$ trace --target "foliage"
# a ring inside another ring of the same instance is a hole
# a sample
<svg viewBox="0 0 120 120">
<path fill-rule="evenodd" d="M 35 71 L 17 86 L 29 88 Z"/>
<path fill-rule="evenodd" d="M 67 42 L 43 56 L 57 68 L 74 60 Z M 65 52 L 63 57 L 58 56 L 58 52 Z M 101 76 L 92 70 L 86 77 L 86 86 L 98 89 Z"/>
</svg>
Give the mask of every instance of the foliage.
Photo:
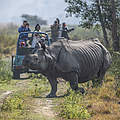
<svg viewBox="0 0 120 120">
<path fill-rule="evenodd" d="M 64 100 L 62 104 L 61 105 L 61 109 L 60 107 L 61 111 L 60 116 L 61 116 L 68 119 L 81 119 L 81 120 L 90 118 L 90 115 L 87 110 L 84 104 L 83 103 L 82 97 L 84 97 L 79 93 L 76 94 L 75 92 L 71 91 L 70 90 L 70 95 L 64 98 Z"/>
<path fill-rule="evenodd" d="M 115 76 L 119 76 L 120 74 L 120 68 L 119 70 L 120 66 L 120 53 L 119 52 L 115 52 L 111 51 L 112 59 L 112 65 L 110 69 L 110 70 Z"/>
<path fill-rule="evenodd" d="M 120 12 L 119 3 L 117 0 L 115 5 L 113 4 L 114 2 L 114 0 L 110 1 L 112 0 L 90 0 L 92 1 L 84 0 L 86 1 L 80 0 L 65 0 L 65 1 L 68 5 L 66 9 L 66 11 L 68 15 L 66 16 L 71 16 L 73 15 L 80 18 L 80 26 L 82 26 L 84 28 L 89 28 L 89 29 L 96 25 L 100 25 L 102 28 L 104 38 L 104 42 L 105 46 L 109 47 L 109 43 L 106 29 L 112 32 L 113 47 L 115 51 L 119 51 L 119 46 L 118 33 L 117 26 L 120 26 L 120 16 L 119 18 Z"/>
<path fill-rule="evenodd" d="M 111 52 L 113 60 L 112 65 L 110 69 L 110 71 L 115 77 L 115 84 L 116 94 L 119 98 L 120 96 L 120 53 L 118 52 Z"/>
<path fill-rule="evenodd" d="M 5 98 L 1 107 L 0 118 L 0 120 L 19 120 L 17 119 L 23 120 L 27 120 L 28 118 L 27 114 L 29 113 L 27 112 L 29 109 L 28 105 L 26 105 L 26 99 L 27 99 L 25 95 L 20 92 L 16 91 L 18 92 L 13 93 L 6 98 Z"/>
<path fill-rule="evenodd" d="M 17 95 L 10 96 L 6 99 L 5 100 L 1 108 L 2 111 L 13 111 L 17 109 L 20 110 L 24 109 L 24 102 L 23 95 L 22 97 L 19 93 L 18 95 L 16 94 Z"/>
<path fill-rule="evenodd" d="M 12 78 L 12 73 L 10 69 L 9 63 L 6 62 L 2 60 L 0 60 L 0 83 L 6 83 L 10 82 L 10 81 Z"/>
<path fill-rule="evenodd" d="M 10 24 L 6 24 L 8 25 L 2 27 L 1 25 L 0 32 L 0 56 L 3 55 L 7 55 L 12 54 L 15 50 L 16 45 L 17 41 L 17 26 L 11 23 Z"/>
<path fill-rule="evenodd" d="M 66 9 L 66 11 L 70 16 L 75 15 L 76 17 L 80 17 L 81 18 L 80 20 L 80 24 L 81 26 L 86 28 L 90 28 L 95 24 L 97 24 L 97 26 L 100 22 L 99 14 L 97 6 L 97 4 L 96 0 L 89 1 L 87 0 L 88 1 L 78 0 L 65 0 L 65 1 L 68 5 Z M 102 15 L 105 25 L 107 29 L 111 30 L 112 26 L 111 28 L 112 24 L 112 19 L 111 15 L 112 17 L 111 1 L 109 0 L 100 0 L 100 5 L 102 13 Z M 118 24 L 119 22 L 119 17 L 118 17 L 120 13 L 119 5 L 119 1 L 116 1 L 117 18 L 118 23 L 117 21 Z"/>
<path fill-rule="evenodd" d="M 46 80 L 46 76 L 45 78 L 44 76 L 40 74 L 36 74 L 32 73 L 31 75 L 32 85 L 33 87 L 29 89 L 29 91 L 28 95 L 35 97 L 39 97 L 41 94 L 42 93 L 48 91 L 49 91 L 49 84 L 47 78 Z"/>
<path fill-rule="evenodd" d="M 23 14 L 21 17 L 29 22 L 30 25 L 35 26 L 37 24 L 43 25 L 47 25 L 47 21 L 42 19 L 42 18 L 37 17 L 39 16 L 33 15 Z"/>
</svg>

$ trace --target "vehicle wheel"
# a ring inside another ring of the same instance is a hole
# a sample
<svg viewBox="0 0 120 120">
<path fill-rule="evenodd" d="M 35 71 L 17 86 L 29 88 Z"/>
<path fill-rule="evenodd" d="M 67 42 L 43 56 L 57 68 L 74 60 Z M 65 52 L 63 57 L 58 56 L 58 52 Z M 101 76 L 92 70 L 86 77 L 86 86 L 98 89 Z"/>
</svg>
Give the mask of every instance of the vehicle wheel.
<svg viewBox="0 0 120 120">
<path fill-rule="evenodd" d="M 20 79 L 20 72 L 18 71 L 14 71 L 13 74 L 13 79 Z"/>
</svg>

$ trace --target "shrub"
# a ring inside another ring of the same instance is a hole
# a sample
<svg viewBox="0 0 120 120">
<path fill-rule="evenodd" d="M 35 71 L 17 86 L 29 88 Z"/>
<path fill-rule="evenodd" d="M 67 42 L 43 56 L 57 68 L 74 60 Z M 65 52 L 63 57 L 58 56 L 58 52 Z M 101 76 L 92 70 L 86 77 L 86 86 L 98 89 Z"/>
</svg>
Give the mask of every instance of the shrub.
<svg viewBox="0 0 120 120">
<path fill-rule="evenodd" d="M 17 36 L 18 38 L 17 30 L 17 26 L 12 24 L 7 24 L 9 25 L 5 27 L 4 25 L 4 27 L 0 29 L 0 54 L 10 54 L 15 51 L 15 47 L 17 43 Z"/>
<path fill-rule="evenodd" d="M 70 95 L 66 97 L 65 97 L 63 102 L 60 106 L 60 111 L 61 109 L 60 116 L 68 119 L 80 119 L 84 120 L 82 119 L 86 119 L 90 118 L 90 115 L 87 110 L 85 106 L 85 104 L 83 104 L 83 98 L 81 94 L 80 93 L 76 93 L 72 91 L 70 91 Z"/>
<path fill-rule="evenodd" d="M 118 52 L 111 52 L 111 53 L 113 60 L 112 65 L 110 69 L 111 75 L 112 73 L 115 77 L 115 86 L 116 94 L 119 98 L 120 96 L 120 53 Z"/>
<path fill-rule="evenodd" d="M 10 96 L 6 99 L 5 100 L 1 108 L 2 111 L 8 111 L 21 110 L 24 108 L 24 103 L 23 105 L 24 101 L 24 100 L 22 96 L 20 95 L 12 95 L 14 96 Z"/>
<path fill-rule="evenodd" d="M 0 60 L 0 83 L 9 82 L 10 82 L 10 81 L 12 78 L 12 73 L 10 69 L 9 63 L 2 60 Z"/>
</svg>

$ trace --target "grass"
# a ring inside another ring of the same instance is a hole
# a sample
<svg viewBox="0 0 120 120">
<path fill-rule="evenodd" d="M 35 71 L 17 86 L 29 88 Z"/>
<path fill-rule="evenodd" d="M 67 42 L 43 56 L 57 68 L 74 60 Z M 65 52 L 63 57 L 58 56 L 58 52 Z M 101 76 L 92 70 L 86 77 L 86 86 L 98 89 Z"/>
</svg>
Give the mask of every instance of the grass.
<svg viewBox="0 0 120 120">
<path fill-rule="evenodd" d="M 36 115 L 36 113 L 32 112 L 33 110 L 33 103 L 35 98 L 38 98 L 49 89 L 47 80 L 46 79 L 46 78 L 40 75 L 32 77 L 34 76 L 32 75 L 31 79 L 29 79 L 27 83 L 21 87 L 19 85 L 19 80 L 11 81 L 10 84 L 6 84 L 6 88 L 5 85 L 3 83 L 1 84 L 5 87 L 2 87 L 2 91 L 6 91 L 11 90 L 13 91 L 12 95 L 10 95 L 7 97 L 5 99 L 2 105 L 0 115 L 0 120 L 19 120 L 17 119 L 24 120 L 28 120 L 32 118 L 34 120 L 46 120 L 42 114 L 40 115 Z M 41 79 L 40 80 L 37 78 L 41 77 Z M 18 85 L 16 85 L 17 83 Z M 10 87 L 11 85 L 11 89 Z M 24 81 L 23 82 L 24 84 Z M 46 86 L 48 87 L 45 87 Z"/>
<path fill-rule="evenodd" d="M 69 95 L 70 96 L 68 96 L 64 98 L 64 102 L 60 104 L 61 108 L 60 106 L 61 111 L 59 115 L 63 117 L 63 118 L 70 119 L 81 119 L 81 120 L 90 118 L 90 113 L 89 115 L 87 108 L 86 110 L 86 106 L 85 106 L 83 101 L 83 97 L 80 93 L 76 93 L 72 91 L 71 90 Z"/>
<path fill-rule="evenodd" d="M 30 79 L 21 81 L 22 80 L 13 80 L 12 78 L 12 74 L 11 70 L 10 61 L 4 59 L 0 61 L 0 110 L 1 108 L 0 116 L 0 120 L 15 120 L 22 119 L 20 120 L 26 119 L 24 120 L 30 119 L 32 118 L 36 120 L 39 119 L 43 120 L 45 119 L 44 116 L 40 115 L 35 116 L 37 115 L 34 113 L 32 113 L 32 107 L 29 103 L 31 102 L 31 98 L 32 99 L 39 97 L 44 93 L 50 89 L 47 79 L 43 76 L 39 74 L 37 75 L 33 74 L 29 75 L 31 76 Z M 1 99 L 1 95 L 8 91 L 12 91 L 12 94 L 5 97 L 4 100 L 3 104 L 1 104 L 1 100 L 4 98 Z M 32 114 L 29 113 L 31 112 Z"/>
<path fill-rule="evenodd" d="M 30 83 L 32 87 L 29 88 L 27 92 L 28 92 L 26 95 L 28 94 L 28 96 L 37 97 L 35 98 L 42 96 L 40 95 L 50 90 L 50 87 L 48 81 L 45 77 L 40 74 L 34 75 L 36 74 L 31 74 L 31 83 Z"/>
<path fill-rule="evenodd" d="M 14 54 L 15 52 L 17 40 L 17 35 L 18 37 L 17 30 L 17 26 L 11 23 L 9 24 L 7 24 L 7 25 L 0 28 L 0 57 L 3 57 L 7 55 L 7 56 L 11 54 Z"/>
<path fill-rule="evenodd" d="M 10 69 L 10 67 L 7 62 L 6 62 L 2 60 L 0 60 L 0 83 L 9 83 L 11 81 L 12 77 L 12 73 Z"/>
</svg>

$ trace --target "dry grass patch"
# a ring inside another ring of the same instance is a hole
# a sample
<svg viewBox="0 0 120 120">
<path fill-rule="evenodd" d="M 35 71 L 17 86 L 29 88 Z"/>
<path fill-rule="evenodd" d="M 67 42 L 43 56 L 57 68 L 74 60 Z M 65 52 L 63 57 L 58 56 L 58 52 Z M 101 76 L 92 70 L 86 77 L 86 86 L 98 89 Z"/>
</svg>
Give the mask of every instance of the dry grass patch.
<svg viewBox="0 0 120 120">
<path fill-rule="evenodd" d="M 88 101 L 87 104 L 87 106 L 88 110 L 92 117 L 91 116 L 91 120 L 120 120 L 120 105 L 118 104 L 119 100 L 116 96 L 116 91 L 114 85 L 115 81 L 112 80 L 114 80 L 112 76 L 111 78 L 110 75 L 107 80 L 109 80 L 105 82 L 101 88 L 95 88 L 91 89 L 91 91 L 86 95 L 88 96 L 85 96 L 86 101 Z"/>
</svg>

